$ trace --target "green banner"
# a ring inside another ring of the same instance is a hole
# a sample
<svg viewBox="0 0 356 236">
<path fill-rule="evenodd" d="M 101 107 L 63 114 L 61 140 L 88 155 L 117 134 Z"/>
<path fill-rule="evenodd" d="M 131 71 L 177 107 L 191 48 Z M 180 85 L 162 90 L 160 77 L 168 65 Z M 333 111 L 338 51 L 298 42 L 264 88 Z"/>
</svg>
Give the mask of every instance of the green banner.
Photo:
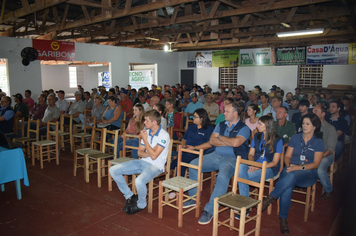
<svg viewBox="0 0 356 236">
<path fill-rule="evenodd" d="M 259 48 L 255 49 L 241 49 L 240 52 L 240 57 L 239 66 L 270 66 L 271 64 L 271 48 Z"/>
<path fill-rule="evenodd" d="M 227 50 L 223 51 L 213 51 L 212 56 L 212 67 L 236 67 L 238 66 L 239 56 L 239 50 Z"/>
</svg>

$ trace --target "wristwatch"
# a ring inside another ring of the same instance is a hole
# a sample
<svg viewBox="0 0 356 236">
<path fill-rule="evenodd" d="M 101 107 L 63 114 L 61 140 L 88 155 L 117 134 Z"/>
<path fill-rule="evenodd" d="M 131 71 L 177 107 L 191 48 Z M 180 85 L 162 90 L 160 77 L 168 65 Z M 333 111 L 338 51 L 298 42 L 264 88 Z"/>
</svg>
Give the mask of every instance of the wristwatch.
<svg viewBox="0 0 356 236">
<path fill-rule="evenodd" d="M 306 170 L 306 167 L 303 165 L 301 169 L 302 170 Z"/>
<path fill-rule="evenodd" d="M 221 135 L 220 136 L 219 134 L 218 139 L 221 139 Z"/>
</svg>

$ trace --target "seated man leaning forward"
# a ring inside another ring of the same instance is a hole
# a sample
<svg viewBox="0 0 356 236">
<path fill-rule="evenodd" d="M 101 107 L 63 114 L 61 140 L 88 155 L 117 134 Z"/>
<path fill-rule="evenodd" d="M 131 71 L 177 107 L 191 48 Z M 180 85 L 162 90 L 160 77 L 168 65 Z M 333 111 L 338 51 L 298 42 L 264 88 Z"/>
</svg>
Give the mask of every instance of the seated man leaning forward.
<svg viewBox="0 0 356 236">
<path fill-rule="evenodd" d="M 215 128 L 209 140 L 211 146 L 215 146 L 215 152 L 203 156 L 203 161 L 202 172 L 209 172 L 219 170 L 214 189 L 209 201 L 205 207 L 202 215 L 198 222 L 200 224 L 205 225 L 209 223 L 213 216 L 213 212 L 214 198 L 226 193 L 230 180 L 234 173 L 237 155 L 241 155 L 242 159 L 247 159 L 249 149 L 248 140 L 251 134 L 250 130 L 239 118 L 241 111 L 239 105 L 235 103 L 228 104 L 225 108 L 225 121 L 220 122 Z M 197 180 L 197 170 L 190 168 L 189 171 L 189 179 Z M 183 203 L 183 209 L 197 204 L 194 200 L 190 200 Z M 197 190 L 196 188 L 189 191 L 189 195 L 194 196 Z M 198 158 L 189 163 L 198 166 Z"/>
<path fill-rule="evenodd" d="M 167 158 L 170 141 L 169 134 L 164 130 L 160 126 L 161 117 L 159 112 L 155 110 L 151 110 L 144 114 L 145 119 L 144 123 L 147 130 L 142 130 L 139 135 L 141 139 L 141 142 L 139 147 L 138 154 L 142 158 L 139 160 L 133 160 L 113 166 L 109 169 L 111 175 L 117 184 L 119 189 L 123 193 L 126 200 L 126 204 L 122 211 L 128 214 L 134 214 L 144 209 L 147 205 L 146 201 L 147 189 L 146 184 L 164 171 L 165 165 Z M 123 175 L 132 175 L 134 174 L 140 174 L 136 179 L 135 183 L 138 196 L 133 194 L 133 193 L 128 186 Z"/>
</svg>

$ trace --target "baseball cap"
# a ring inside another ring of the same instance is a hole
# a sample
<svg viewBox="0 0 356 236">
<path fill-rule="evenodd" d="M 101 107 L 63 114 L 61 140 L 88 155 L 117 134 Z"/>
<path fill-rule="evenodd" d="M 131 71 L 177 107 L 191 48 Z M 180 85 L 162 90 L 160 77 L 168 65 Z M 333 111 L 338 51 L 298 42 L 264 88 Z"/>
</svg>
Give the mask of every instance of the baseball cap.
<svg viewBox="0 0 356 236">
<path fill-rule="evenodd" d="M 251 93 L 252 94 L 258 95 L 260 93 L 256 90 L 252 90 Z"/>
<path fill-rule="evenodd" d="M 139 96 L 144 97 L 145 97 L 145 94 L 144 93 L 140 93 Z"/>
<path fill-rule="evenodd" d="M 220 96 L 221 95 L 220 92 L 214 92 L 213 95 L 217 95 Z"/>
<path fill-rule="evenodd" d="M 269 90 L 274 91 L 276 91 L 276 89 L 277 88 L 273 87 Z"/>
<path fill-rule="evenodd" d="M 209 96 L 213 99 L 214 99 L 214 95 L 212 93 L 208 93 L 207 96 Z"/>
<path fill-rule="evenodd" d="M 109 91 L 110 92 L 114 94 L 115 94 L 115 89 L 114 88 L 110 88 Z"/>
<path fill-rule="evenodd" d="M 103 100 L 102 96 L 98 95 L 95 95 L 94 99 L 95 98 L 101 100 Z"/>
<path fill-rule="evenodd" d="M 178 90 L 176 88 L 172 88 L 171 90 L 176 92 Z"/>
<path fill-rule="evenodd" d="M 76 91 L 75 94 L 77 94 L 82 95 L 80 91 Z"/>
<path fill-rule="evenodd" d="M 162 90 L 162 88 L 161 87 L 157 87 L 156 90 Z"/>
<path fill-rule="evenodd" d="M 127 91 L 125 90 L 121 90 L 120 93 L 123 93 L 127 95 Z"/>
<path fill-rule="evenodd" d="M 21 100 L 23 99 L 23 96 L 19 93 L 16 94 L 12 96 L 15 97 Z"/>
<path fill-rule="evenodd" d="M 196 93 L 192 93 L 190 97 L 193 98 L 197 98 L 197 94 Z"/>
<path fill-rule="evenodd" d="M 60 93 L 64 94 L 66 93 L 62 90 L 58 90 L 60 91 L 56 91 L 56 93 Z"/>
<path fill-rule="evenodd" d="M 97 88 L 93 88 L 90 90 L 94 91 L 97 91 Z"/>
<path fill-rule="evenodd" d="M 203 89 L 200 88 L 196 91 L 199 92 L 204 92 Z"/>
<path fill-rule="evenodd" d="M 6 96 L 6 93 L 4 92 L 0 92 L 0 95 Z"/>
</svg>

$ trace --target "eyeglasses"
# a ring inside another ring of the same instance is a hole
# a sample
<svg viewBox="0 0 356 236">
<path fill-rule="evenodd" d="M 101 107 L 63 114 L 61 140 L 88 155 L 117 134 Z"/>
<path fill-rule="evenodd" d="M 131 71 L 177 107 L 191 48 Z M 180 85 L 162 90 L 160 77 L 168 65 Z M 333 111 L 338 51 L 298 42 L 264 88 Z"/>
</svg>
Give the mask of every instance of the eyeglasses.
<svg viewBox="0 0 356 236">
<path fill-rule="evenodd" d="M 200 117 L 199 116 L 197 117 L 198 116 L 193 116 L 193 119 L 199 119 Z"/>
</svg>

